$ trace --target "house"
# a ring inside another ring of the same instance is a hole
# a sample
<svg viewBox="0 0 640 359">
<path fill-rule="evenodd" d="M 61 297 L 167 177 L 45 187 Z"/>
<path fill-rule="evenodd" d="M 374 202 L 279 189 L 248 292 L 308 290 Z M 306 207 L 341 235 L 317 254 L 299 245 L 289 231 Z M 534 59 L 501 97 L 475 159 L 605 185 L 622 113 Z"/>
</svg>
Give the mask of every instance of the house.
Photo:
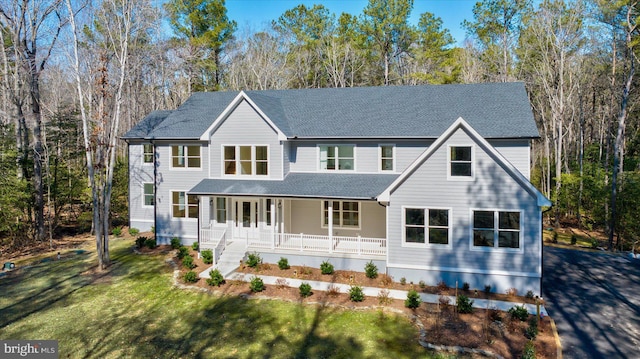
<svg viewBox="0 0 640 359">
<path fill-rule="evenodd" d="M 415 282 L 458 284 L 467 283 L 474 289 L 491 285 L 494 291 L 503 292 L 509 288 L 540 293 L 542 246 L 542 208 L 551 204 L 530 182 L 530 142 L 539 136 L 523 83 L 478 84 L 251 91 L 196 93 L 174 111 L 154 111 L 123 136 L 129 146 L 130 225 L 145 231 L 154 228 L 159 243 L 168 243 L 172 237 L 179 237 L 185 245 L 198 241 L 201 248 L 214 249 L 216 264 L 226 259 L 236 264 L 246 252 L 257 252 L 269 263 L 285 256 L 291 264 L 304 264 L 316 267 L 327 259 L 338 269 L 363 270 L 365 262 L 373 261 L 382 273 Z M 229 249 L 232 245 L 240 251 L 239 257 Z"/>
</svg>

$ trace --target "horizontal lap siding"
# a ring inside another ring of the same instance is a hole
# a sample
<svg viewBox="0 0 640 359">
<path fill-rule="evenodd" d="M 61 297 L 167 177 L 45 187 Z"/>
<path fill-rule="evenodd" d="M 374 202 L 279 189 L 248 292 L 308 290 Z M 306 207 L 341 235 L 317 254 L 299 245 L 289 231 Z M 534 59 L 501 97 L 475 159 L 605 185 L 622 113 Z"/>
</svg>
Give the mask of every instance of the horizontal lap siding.
<svg viewBox="0 0 640 359">
<path fill-rule="evenodd" d="M 271 128 L 247 102 L 244 101 L 239 104 L 219 126 L 214 132 L 211 137 L 210 153 L 211 157 L 211 178 L 218 178 L 222 176 L 222 145 L 269 145 L 268 179 L 281 179 L 283 176 L 283 160 L 282 147 L 275 130 Z M 233 178 L 230 175 L 225 178 Z M 243 177 L 237 176 L 240 180 Z"/>
<path fill-rule="evenodd" d="M 527 192 L 492 159 L 483 149 L 475 144 L 475 181 L 457 181 L 447 180 L 447 144 L 461 145 L 473 143 L 466 133 L 459 130 L 428 159 L 402 184 L 392 193 L 388 209 L 389 231 L 389 263 L 419 266 L 461 268 L 475 270 L 515 271 L 531 273 L 539 271 L 539 260 L 540 242 L 538 236 L 540 229 L 539 213 L 535 199 Z M 523 253 L 501 252 L 497 250 L 485 251 L 470 250 L 471 208 L 484 209 L 522 210 L 522 241 Z M 452 248 L 428 248 L 402 247 L 402 206 L 434 207 L 451 208 L 452 224 L 451 232 Z"/>
<path fill-rule="evenodd" d="M 530 149 L 529 140 L 524 139 L 522 140 L 493 140 L 489 141 L 496 149 L 499 152 L 528 179 L 530 178 Z"/>
<path fill-rule="evenodd" d="M 154 179 L 153 168 L 153 164 L 143 164 L 143 144 L 139 143 L 130 143 L 129 148 L 129 208 L 130 226 L 138 229 L 142 231 L 148 231 L 153 226 L 154 216 L 154 206 L 144 206 L 144 183 L 153 183 Z"/>
</svg>

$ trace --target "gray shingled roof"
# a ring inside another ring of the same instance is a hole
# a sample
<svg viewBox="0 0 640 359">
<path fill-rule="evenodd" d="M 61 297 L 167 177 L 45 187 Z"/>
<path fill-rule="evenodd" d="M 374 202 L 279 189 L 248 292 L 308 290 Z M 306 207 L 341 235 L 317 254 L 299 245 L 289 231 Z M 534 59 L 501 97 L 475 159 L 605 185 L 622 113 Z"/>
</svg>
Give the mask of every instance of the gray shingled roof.
<svg viewBox="0 0 640 359">
<path fill-rule="evenodd" d="M 124 139 L 133 138 L 146 138 L 152 131 L 157 126 L 170 115 L 172 111 L 165 110 L 163 111 L 153 111 L 123 136 Z"/>
<path fill-rule="evenodd" d="M 352 174 L 330 173 L 289 173 L 282 181 L 262 180 L 204 179 L 187 193 L 201 195 L 234 195 L 288 197 L 323 198 L 340 198 L 345 199 L 368 200 L 374 199 L 388 187 L 398 176 L 389 174 Z"/>
<path fill-rule="evenodd" d="M 335 88 L 284 90 L 247 91 L 247 95 L 288 138 L 435 138 L 442 134 L 457 118 L 462 117 L 485 138 L 533 138 L 539 136 L 525 88 L 523 83 L 488 83 L 476 84 Z M 149 134 L 147 138 L 199 138 L 239 92 L 194 93 L 185 103 L 172 113 Z M 135 127 L 124 138 L 131 138 L 130 133 L 138 133 Z"/>
</svg>

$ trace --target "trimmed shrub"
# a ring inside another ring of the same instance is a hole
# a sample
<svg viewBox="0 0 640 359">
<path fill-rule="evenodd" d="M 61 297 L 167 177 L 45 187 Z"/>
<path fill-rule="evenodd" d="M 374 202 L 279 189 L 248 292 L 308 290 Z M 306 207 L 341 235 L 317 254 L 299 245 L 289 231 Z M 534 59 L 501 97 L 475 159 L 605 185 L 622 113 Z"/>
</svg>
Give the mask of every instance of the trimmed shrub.
<svg viewBox="0 0 640 359">
<path fill-rule="evenodd" d="M 310 285 L 310 284 L 303 282 L 299 287 L 299 292 L 301 297 L 305 298 L 310 296 L 312 293 L 312 289 Z"/>
<path fill-rule="evenodd" d="M 401 277 L 400 279 L 400 283 L 401 285 L 405 285 L 406 283 L 406 279 L 405 277 Z"/>
<path fill-rule="evenodd" d="M 463 295 L 459 295 L 456 300 L 457 309 L 459 313 L 472 313 L 473 311 L 473 300 L 470 300 L 468 296 Z"/>
<path fill-rule="evenodd" d="M 211 250 L 204 250 L 199 254 L 201 254 L 203 261 L 204 264 L 212 264 L 213 262 L 213 251 Z"/>
<path fill-rule="evenodd" d="M 538 334 L 538 320 L 537 316 L 532 316 L 529 320 L 527 329 L 525 331 L 525 335 L 528 339 L 533 340 L 535 339 Z"/>
<path fill-rule="evenodd" d="M 371 261 L 365 264 L 365 273 L 367 277 L 372 279 L 377 278 L 378 274 L 378 269 L 376 265 Z"/>
<path fill-rule="evenodd" d="M 289 263 L 287 258 L 281 257 L 277 264 L 278 264 L 279 269 L 284 270 L 289 269 L 290 267 Z"/>
<path fill-rule="evenodd" d="M 407 298 L 405 301 L 405 307 L 409 308 L 414 309 L 419 307 L 421 303 L 421 300 L 420 296 L 416 290 L 412 289 L 410 290 L 409 290 L 407 294 Z"/>
<path fill-rule="evenodd" d="M 525 345 L 523 353 L 521 357 L 521 359 L 536 359 L 535 347 L 533 343 L 533 341 L 529 340 Z"/>
<path fill-rule="evenodd" d="M 131 236 L 137 236 L 135 235 L 139 234 L 139 230 L 136 228 L 130 228 L 129 227 L 128 232 Z"/>
<path fill-rule="evenodd" d="M 530 299 L 534 299 L 534 295 L 533 291 L 529 290 L 528 290 L 525 296 L 525 298 Z"/>
<path fill-rule="evenodd" d="M 144 243 L 145 246 L 151 249 L 152 249 L 156 248 L 157 244 L 156 243 L 156 239 L 154 238 L 147 238 Z"/>
<path fill-rule="evenodd" d="M 189 255 L 189 251 L 188 251 L 187 247 L 181 245 L 178 249 L 177 254 L 177 258 L 180 259 L 184 258 L 184 257 Z"/>
<path fill-rule="evenodd" d="M 196 266 L 193 261 L 193 257 L 192 257 L 189 255 L 182 259 L 182 262 L 183 266 L 189 269 L 193 269 Z"/>
<path fill-rule="evenodd" d="M 265 287 L 264 283 L 262 279 L 256 276 L 254 276 L 251 280 L 250 284 L 250 288 L 252 292 L 259 292 L 263 291 Z"/>
<path fill-rule="evenodd" d="M 529 315 L 528 311 L 524 305 L 519 306 L 517 305 L 508 310 L 509 315 L 510 314 L 511 318 L 514 318 L 524 322 L 528 319 Z"/>
<path fill-rule="evenodd" d="M 137 248 L 142 248 L 145 244 L 145 243 L 148 238 L 143 236 L 141 236 L 136 238 L 135 243 Z"/>
<path fill-rule="evenodd" d="M 322 274 L 329 275 L 334 273 L 334 266 L 330 263 L 327 261 L 323 261 L 320 266 L 321 272 Z"/>
<path fill-rule="evenodd" d="M 491 285 L 485 285 L 484 288 L 484 293 L 488 294 L 491 293 Z"/>
<path fill-rule="evenodd" d="M 112 234 L 116 237 L 120 237 L 122 234 L 122 227 L 119 226 L 117 227 L 112 228 Z"/>
<path fill-rule="evenodd" d="M 199 244 L 198 242 L 194 242 L 192 245 L 192 249 L 195 251 L 198 251 L 199 249 Z"/>
<path fill-rule="evenodd" d="M 252 268 L 256 268 L 262 261 L 261 257 L 256 253 L 250 253 L 246 262 L 247 266 Z"/>
<path fill-rule="evenodd" d="M 221 273 L 218 269 L 215 269 L 210 271 L 210 278 L 206 281 L 208 285 L 213 286 L 220 286 L 220 285 L 225 283 L 225 280 Z"/>
<path fill-rule="evenodd" d="M 425 289 L 426 288 L 426 284 L 425 281 L 421 280 L 420 280 L 418 284 L 418 285 L 421 289 Z"/>
<path fill-rule="evenodd" d="M 462 289 L 465 291 L 469 291 L 470 290 L 470 286 L 468 282 L 464 282 L 463 285 Z"/>
<path fill-rule="evenodd" d="M 184 281 L 190 283 L 194 283 L 198 281 L 198 277 L 195 271 L 190 271 L 184 274 Z"/>
<path fill-rule="evenodd" d="M 170 242 L 172 249 L 179 249 L 182 244 L 180 238 L 176 237 L 173 237 Z"/>
<path fill-rule="evenodd" d="M 355 285 L 357 286 L 351 286 L 349 290 L 349 296 L 351 301 L 356 302 L 362 302 L 364 299 L 364 295 L 362 287 Z"/>
</svg>

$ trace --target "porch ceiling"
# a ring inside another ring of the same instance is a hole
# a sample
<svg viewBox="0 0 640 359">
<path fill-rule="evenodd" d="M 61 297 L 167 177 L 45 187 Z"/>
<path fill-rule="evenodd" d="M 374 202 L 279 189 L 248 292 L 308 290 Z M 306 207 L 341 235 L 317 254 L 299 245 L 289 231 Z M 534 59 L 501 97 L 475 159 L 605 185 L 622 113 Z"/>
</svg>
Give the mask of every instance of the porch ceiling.
<svg viewBox="0 0 640 359">
<path fill-rule="evenodd" d="M 368 200 L 373 200 L 387 188 L 398 176 L 397 174 L 369 174 L 317 173 L 290 173 L 282 180 L 252 180 L 230 179 L 204 179 L 187 193 L 194 195 L 254 196 L 292 197 L 313 198 L 326 198 Z"/>
</svg>

